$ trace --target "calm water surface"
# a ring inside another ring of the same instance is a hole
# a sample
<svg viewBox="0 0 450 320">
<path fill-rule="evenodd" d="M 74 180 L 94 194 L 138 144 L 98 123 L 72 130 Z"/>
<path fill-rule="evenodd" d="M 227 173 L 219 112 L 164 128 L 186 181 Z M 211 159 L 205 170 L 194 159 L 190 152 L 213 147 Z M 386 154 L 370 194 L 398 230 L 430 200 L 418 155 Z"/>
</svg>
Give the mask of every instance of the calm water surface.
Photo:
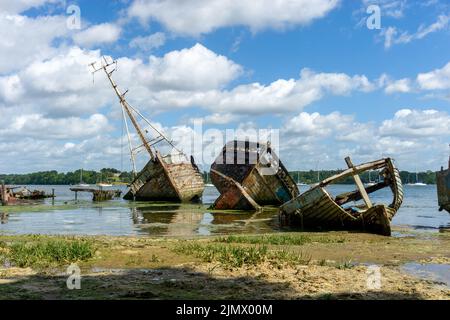
<svg viewBox="0 0 450 320">
<path fill-rule="evenodd" d="M 0 209 L 0 234 L 28 234 L 107 235 L 131 235 L 176 236 L 215 235 L 234 233 L 264 233 L 286 231 L 279 227 L 276 210 L 259 213 L 229 213 L 211 212 L 200 205 L 156 204 L 134 204 L 120 199 L 98 204 L 92 203 L 90 194 L 78 194 L 79 205 L 74 209 L 66 210 L 51 210 L 42 212 L 26 212 L 2 214 Z M 401 208 L 393 220 L 393 225 L 410 227 L 415 229 L 440 232 L 450 228 L 450 214 L 438 211 L 437 204 L 436 185 L 427 186 L 405 186 L 405 199 Z M 31 186 L 30 189 L 41 189 L 49 192 L 55 187 L 56 199 L 56 205 L 75 205 L 73 192 L 69 191 L 69 186 Z M 374 202 L 391 202 L 390 190 L 379 190 L 371 196 Z M 212 204 L 218 195 L 217 190 L 213 187 L 206 187 L 203 198 L 204 204 Z M 333 185 L 327 189 L 334 195 L 354 189 L 352 185 Z M 301 187 L 301 192 L 305 191 L 307 187 Z M 51 199 L 45 202 L 51 205 Z"/>
</svg>

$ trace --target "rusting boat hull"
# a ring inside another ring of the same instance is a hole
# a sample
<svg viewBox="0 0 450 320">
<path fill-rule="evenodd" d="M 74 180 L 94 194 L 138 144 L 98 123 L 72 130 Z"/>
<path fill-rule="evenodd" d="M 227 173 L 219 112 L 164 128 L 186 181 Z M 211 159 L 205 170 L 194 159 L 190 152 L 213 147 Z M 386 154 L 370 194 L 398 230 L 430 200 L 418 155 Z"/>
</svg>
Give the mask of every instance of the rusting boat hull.
<svg viewBox="0 0 450 320">
<path fill-rule="evenodd" d="M 399 172 L 394 166 L 391 159 L 384 159 L 372 163 L 366 164 L 360 166 L 372 169 L 383 169 L 384 181 L 372 186 L 359 190 L 341 195 L 333 198 L 325 188 L 329 183 L 336 181 L 334 177 L 325 180 L 299 196 L 281 206 L 280 211 L 280 217 L 283 223 L 302 227 L 306 229 L 339 230 L 361 230 L 373 233 L 389 236 L 391 232 L 390 222 L 402 204 L 403 198 L 403 190 Z M 393 200 L 390 205 L 378 204 L 372 205 L 368 199 L 370 206 L 364 205 L 343 206 L 353 201 L 357 201 L 363 198 L 363 193 L 368 194 L 385 187 L 390 187 L 393 193 Z M 361 172 L 357 167 L 347 170 L 347 174 L 345 173 L 338 175 L 341 178 Z"/>
<path fill-rule="evenodd" d="M 0 185 L 0 196 L 1 204 L 4 206 L 10 205 L 16 203 L 17 201 L 17 200 L 14 196 L 10 188 L 6 187 L 4 183 L 2 182 Z"/>
<path fill-rule="evenodd" d="M 198 168 L 191 158 L 191 163 L 167 163 L 161 155 L 157 152 L 155 160 L 150 160 L 147 164 L 130 185 L 130 189 L 124 197 L 127 200 L 148 201 L 195 202 L 200 200 L 204 189 L 204 183 L 203 178 Z"/>
<path fill-rule="evenodd" d="M 47 194 L 43 191 L 37 190 L 32 191 L 24 187 L 8 187 L 1 183 L 0 188 L 0 203 L 5 206 L 8 205 L 14 205 L 29 204 L 33 200 L 41 200 L 49 198 L 55 198 L 54 189 L 52 194 Z M 21 189 L 18 191 L 13 191 L 16 189 Z"/>
<path fill-rule="evenodd" d="M 14 196 L 16 199 L 25 200 L 41 200 L 56 197 L 52 194 L 47 194 L 43 191 L 35 190 L 34 191 L 24 190 L 26 191 L 14 192 Z"/>
<path fill-rule="evenodd" d="M 100 189 L 80 187 L 74 187 L 69 189 L 74 192 L 75 192 L 75 200 L 79 199 L 78 198 L 78 193 L 80 192 L 84 192 L 91 193 L 93 196 L 93 201 L 105 201 L 120 197 L 122 191 L 117 189 L 118 190 L 105 190 L 101 188 Z"/>
<path fill-rule="evenodd" d="M 259 210 L 262 206 L 269 205 L 279 205 L 293 198 L 299 194 L 297 186 L 282 163 L 268 145 L 244 141 L 238 141 L 234 140 L 225 145 L 222 152 L 211 166 L 211 180 L 220 193 L 219 197 L 212 206 L 214 209 L 225 210 Z"/>
<path fill-rule="evenodd" d="M 121 192 L 117 190 L 94 190 L 93 193 L 93 201 L 104 201 L 111 200 L 115 197 L 120 196 Z"/>
<path fill-rule="evenodd" d="M 442 170 L 436 173 L 437 185 L 438 200 L 439 208 L 440 211 L 445 210 L 450 213 L 450 158 L 449 161 L 449 169 L 445 170 L 441 169 Z"/>
</svg>

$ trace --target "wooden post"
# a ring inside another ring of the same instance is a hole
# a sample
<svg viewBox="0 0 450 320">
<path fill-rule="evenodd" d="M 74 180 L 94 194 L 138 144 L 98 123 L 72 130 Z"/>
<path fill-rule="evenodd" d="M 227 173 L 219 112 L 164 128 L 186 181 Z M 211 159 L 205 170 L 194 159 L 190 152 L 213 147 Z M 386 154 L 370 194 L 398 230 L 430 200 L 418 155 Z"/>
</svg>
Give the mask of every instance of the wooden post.
<svg viewBox="0 0 450 320">
<path fill-rule="evenodd" d="M 367 207 L 370 208 L 372 207 L 372 204 L 370 199 L 362 182 L 358 174 L 357 173 L 353 173 L 355 174 L 352 174 L 355 181 L 357 187 Z M 345 160 L 349 168 L 354 168 L 353 164 L 350 158 L 351 157 L 346 157 Z"/>
<path fill-rule="evenodd" d="M 6 206 L 8 204 L 8 200 L 7 198 L 8 196 L 6 191 L 6 187 L 4 182 L 2 179 L 1 184 L 1 199 L 2 205 Z"/>
<path fill-rule="evenodd" d="M 52 188 L 52 205 L 56 204 L 55 203 L 55 190 L 56 189 Z"/>
</svg>

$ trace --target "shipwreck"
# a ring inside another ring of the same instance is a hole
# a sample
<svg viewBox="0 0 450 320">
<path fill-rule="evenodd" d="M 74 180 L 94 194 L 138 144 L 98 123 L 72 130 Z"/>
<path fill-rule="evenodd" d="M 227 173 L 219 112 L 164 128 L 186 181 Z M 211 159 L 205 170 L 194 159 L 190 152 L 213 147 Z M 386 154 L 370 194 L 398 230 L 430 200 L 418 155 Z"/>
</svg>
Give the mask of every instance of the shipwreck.
<svg viewBox="0 0 450 320">
<path fill-rule="evenodd" d="M 37 200 L 41 200 L 51 198 L 55 198 L 54 188 L 52 194 L 48 194 L 44 191 L 38 190 L 31 190 L 25 187 L 9 187 L 2 183 L 0 185 L 0 201 L 3 206 L 12 205 L 17 205 L 30 203 L 32 201 Z"/>
<path fill-rule="evenodd" d="M 280 218 L 282 223 L 300 227 L 304 229 L 341 230 L 359 230 L 387 236 L 391 236 L 391 229 L 390 222 L 402 204 L 403 198 L 403 188 L 398 169 L 394 165 L 392 159 L 387 158 L 354 166 L 348 156 L 346 162 L 349 168 L 340 173 L 322 181 L 307 191 L 281 206 L 280 211 Z M 333 197 L 326 189 L 327 186 L 350 176 L 354 178 L 357 190 Z M 389 205 L 373 203 L 368 195 L 383 188 L 391 188 L 393 201 Z M 378 183 L 365 187 L 358 175 L 369 170 L 379 170 L 380 179 Z M 362 199 L 363 203 L 356 203 Z"/>
<path fill-rule="evenodd" d="M 127 132 L 130 152 L 134 175 L 134 180 L 131 182 L 129 191 L 125 194 L 124 199 L 128 200 L 147 201 L 195 202 L 200 200 L 204 189 L 204 181 L 199 169 L 192 156 L 190 158 L 180 150 L 159 130 L 137 109 L 128 103 L 125 97 L 129 90 L 122 93 L 111 76 L 118 66 L 116 61 L 109 62 L 104 57 L 99 68 L 96 62 L 89 65 L 93 68 L 92 73 L 103 70 L 119 100 L 122 110 L 122 114 Z M 136 170 L 135 158 L 138 152 L 145 150 L 151 158 L 138 174 Z M 127 122 L 126 115 L 127 115 L 134 127 L 142 143 L 140 146 L 134 147 L 131 139 Z M 145 122 L 155 135 L 151 138 L 147 138 L 145 134 L 149 131 L 142 129 L 138 122 L 138 119 Z M 160 143 L 164 143 L 170 149 L 164 156 L 156 147 Z"/>
<path fill-rule="evenodd" d="M 442 167 L 441 166 L 441 170 L 436 173 L 436 177 L 437 189 L 438 199 L 439 211 L 445 210 L 450 213 L 450 155 L 449 158 L 448 169 L 446 170 Z"/>
<path fill-rule="evenodd" d="M 298 196 L 299 192 L 297 185 L 291 177 L 283 164 L 272 149 L 269 143 L 264 144 L 246 141 L 241 141 L 233 140 L 226 144 L 211 166 L 210 175 L 211 181 L 221 194 L 212 206 L 213 209 L 224 210 L 259 210 L 266 205 L 280 205 Z"/>
<path fill-rule="evenodd" d="M 78 193 L 80 192 L 91 193 L 92 195 L 92 200 L 95 202 L 111 200 L 114 198 L 118 198 L 122 195 L 122 191 L 118 189 L 114 190 L 108 189 L 104 189 L 101 187 L 97 188 L 93 188 L 80 186 L 76 186 L 69 189 L 73 192 L 75 193 L 75 200 L 78 200 Z"/>
</svg>

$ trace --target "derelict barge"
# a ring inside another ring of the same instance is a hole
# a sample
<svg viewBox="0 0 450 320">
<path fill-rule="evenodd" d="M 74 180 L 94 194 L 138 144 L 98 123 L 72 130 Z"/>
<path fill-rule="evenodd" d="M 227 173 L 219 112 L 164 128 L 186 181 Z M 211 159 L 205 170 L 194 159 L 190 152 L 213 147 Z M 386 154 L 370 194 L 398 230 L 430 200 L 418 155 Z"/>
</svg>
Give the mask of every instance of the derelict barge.
<svg viewBox="0 0 450 320">
<path fill-rule="evenodd" d="M 398 169 L 394 166 L 393 161 L 389 158 L 379 160 L 354 166 L 348 156 L 346 161 L 349 168 L 341 173 L 324 180 L 294 199 L 281 206 L 280 211 L 280 219 L 284 224 L 296 225 L 306 229 L 345 230 L 361 230 L 390 237 L 391 233 L 390 222 L 402 204 L 403 198 L 403 188 Z M 348 176 L 353 176 L 357 187 L 356 191 L 341 194 L 334 198 L 324 187 Z M 391 189 L 393 196 L 392 203 L 388 205 L 382 204 L 373 204 L 368 194 L 387 187 Z M 369 170 L 380 170 L 380 181 L 374 185 L 365 187 L 358 174 Z M 350 205 L 351 202 L 355 202 L 362 199 L 364 203 Z"/>
<path fill-rule="evenodd" d="M 54 188 L 52 194 L 47 194 L 43 191 L 37 190 L 30 190 L 25 187 L 8 187 L 2 182 L 0 185 L 0 204 L 4 206 L 11 205 L 15 205 L 30 204 L 36 200 L 41 200 L 49 198 L 55 199 Z"/>
<path fill-rule="evenodd" d="M 438 197 L 439 211 L 445 210 L 450 213 L 450 156 L 448 166 L 449 164 L 448 170 L 444 170 L 442 166 L 440 171 L 436 172 L 436 177 L 437 189 Z"/>
<path fill-rule="evenodd" d="M 116 69 L 115 67 L 109 72 L 109 67 L 117 64 L 116 61 L 109 62 L 104 57 L 100 67 L 96 68 L 96 62 L 92 63 L 93 73 L 103 70 L 107 76 L 119 100 L 122 110 L 124 121 L 128 136 L 129 147 L 135 175 L 134 179 L 130 185 L 130 190 L 125 194 L 124 199 L 128 200 L 147 201 L 154 201 L 195 202 L 200 200 L 204 189 L 204 181 L 199 169 L 195 163 L 193 157 L 188 158 L 181 150 L 177 149 L 167 137 L 150 123 L 138 110 L 129 104 L 125 98 L 128 90 L 122 94 L 111 76 Z M 140 172 L 136 174 L 135 156 L 143 147 L 150 156 L 150 160 Z M 127 114 L 137 133 L 143 145 L 134 148 L 132 144 L 128 128 L 127 120 L 124 114 Z M 136 116 L 140 117 L 157 135 L 152 139 L 148 140 L 144 134 L 144 130 L 139 126 Z M 164 156 L 154 147 L 161 142 L 165 142 L 169 146 L 170 150 L 168 154 Z"/>
<path fill-rule="evenodd" d="M 211 166 L 210 174 L 212 182 L 221 194 L 212 206 L 213 209 L 224 210 L 260 210 L 262 206 L 269 205 L 280 205 L 298 196 L 299 192 L 296 184 L 269 144 L 263 144 L 246 141 L 239 141 L 235 140 L 229 142 L 223 147 L 222 151 Z"/>
</svg>

